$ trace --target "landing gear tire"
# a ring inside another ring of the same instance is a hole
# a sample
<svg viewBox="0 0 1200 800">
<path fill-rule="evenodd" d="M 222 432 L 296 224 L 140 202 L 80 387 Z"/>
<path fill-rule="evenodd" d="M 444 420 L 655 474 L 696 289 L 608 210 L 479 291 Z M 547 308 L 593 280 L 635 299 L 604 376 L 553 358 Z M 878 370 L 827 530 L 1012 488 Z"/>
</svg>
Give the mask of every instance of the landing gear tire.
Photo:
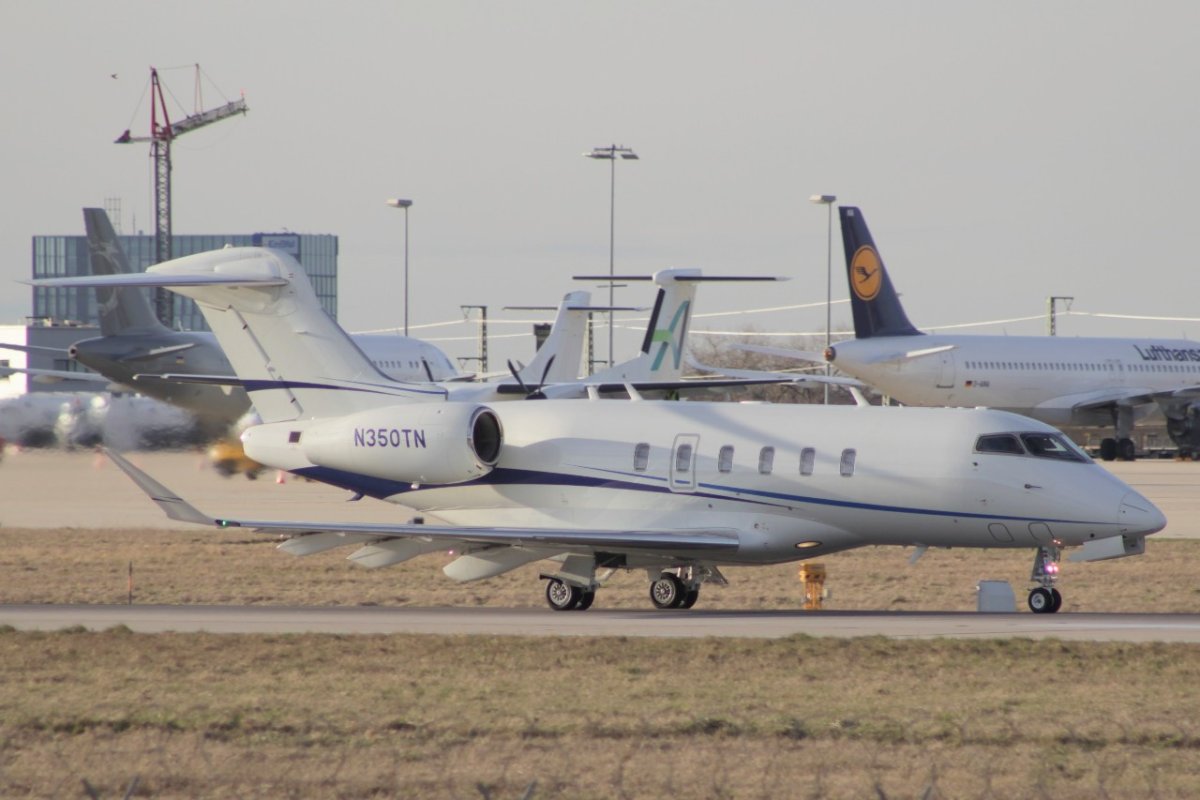
<svg viewBox="0 0 1200 800">
<path fill-rule="evenodd" d="M 581 594 L 581 598 L 575 610 L 582 611 L 589 609 L 592 605 L 595 599 L 595 590 L 583 590 Z"/>
<path fill-rule="evenodd" d="M 550 608 L 556 611 L 567 611 L 576 609 L 583 599 L 584 591 L 578 587 L 556 579 L 551 579 L 547 581 L 546 596 Z"/>
<path fill-rule="evenodd" d="M 1061 605 L 1061 596 L 1059 594 L 1056 605 L 1055 595 L 1058 594 L 1057 590 L 1049 589 L 1043 587 L 1039 587 L 1030 591 L 1027 602 L 1030 609 L 1033 613 L 1054 613 Z"/>
<path fill-rule="evenodd" d="M 697 601 L 700 593 L 699 585 L 686 591 L 682 601 L 678 607 L 682 609 L 689 609 L 693 607 Z"/>
<path fill-rule="evenodd" d="M 1100 444 L 1099 452 L 1100 456 L 1103 461 L 1112 461 L 1116 459 L 1117 455 L 1117 441 L 1112 438 L 1103 438 Z"/>
<path fill-rule="evenodd" d="M 1050 613 L 1057 613 L 1061 608 L 1063 600 L 1061 592 L 1055 588 L 1051 588 L 1050 590 L 1052 597 L 1053 604 Z"/>
<path fill-rule="evenodd" d="M 687 591 L 682 582 L 676 575 L 669 573 L 662 573 L 659 578 L 650 584 L 650 597 L 655 607 L 659 609 L 669 609 L 680 608 L 686 597 Z"/>
<path fill-rule="evenodd" d="M 1134 443 L 1131 439 L 1123 438 L 1116 442 L 1116 450 L 1117 458 L 1122 461 L 1132 461 L 1136 460 L 1136 448 Z"/>
</svg>

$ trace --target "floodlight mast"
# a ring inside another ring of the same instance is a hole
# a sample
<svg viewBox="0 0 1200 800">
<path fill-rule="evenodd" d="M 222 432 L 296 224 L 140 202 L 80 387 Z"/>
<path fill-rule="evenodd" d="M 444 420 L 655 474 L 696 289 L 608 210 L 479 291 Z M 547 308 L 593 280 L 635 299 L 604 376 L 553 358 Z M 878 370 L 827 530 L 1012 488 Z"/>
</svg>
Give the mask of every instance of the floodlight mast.
<svg viewBox="0 0 1200 800">
<path fill-rule="evenodd" d="M 582 156 L 596 160 L 610 160 L 610 213 L 609 294 L 609 307 L 614 306 L 614 255 L 615 233 L 615 165 L 618 158 L 625 160 L 639 160 L 639 156 L 631 148 L 614 144 L 603 147 L 596 147 L 589 153 L 584 153 Z M 609 311 L 608 351 L 608 366 L 612 367 L 615 362 L 613 352 L 614 312 Z M 590 323 L 589 325 L 589 348 L 592 340 Z M 589 356 L 589 372 L 591 364 Z M 589 324 L 591 319 L 589 312 Z"/>
<path fill-rule="evenodd" d="M 173 124 L 170 120 L 157 69 L 151 66 L 151 116 L 150 135 L 146 137 L 134 137 L 127 128 L 114 143 L 135 143 L 150 142 L 155 175 L 155 264 L 172 259 L 171 193 L 171 167 L 170 144 L 173 138 L 248 110 L 244 97 L 215 108 L 204 111 L 197 107 L 196 112 Z M 160 320 L 169 327 L 174 327 L 174 297 L 168 290 L 158 289 L 156 295 L 156 312 Z M 195 64 L 197 86 L 200 79 L 200 66 Z"/>
</svg>

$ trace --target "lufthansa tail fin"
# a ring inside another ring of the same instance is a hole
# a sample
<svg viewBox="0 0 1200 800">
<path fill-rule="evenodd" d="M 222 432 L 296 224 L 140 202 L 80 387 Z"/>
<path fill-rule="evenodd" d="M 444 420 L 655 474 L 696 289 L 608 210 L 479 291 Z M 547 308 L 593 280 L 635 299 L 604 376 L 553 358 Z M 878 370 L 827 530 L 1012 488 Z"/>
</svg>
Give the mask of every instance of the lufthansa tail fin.
<svg viewBox="0 0 1200 800">
<path fill-rule="evenodd" d="M 141 332 L 163 332 L 168 329 L 158 320 L 141 288 L 128 288 L 96 286 L 101 335 L 112 336 L 134 331 Z M 83 208 L 92 275 L 127 274 L 131 272 L 126 256 L 118 240 L 106 211 L 100 208 Z"/>
<path fill-rule="evenodd" d="M 922 335 L 908 319 L 888 275 L 860 209 L 843 206 L 839 210 L 856 338 L 865 339 L 876 337 Z"/>
</svg>

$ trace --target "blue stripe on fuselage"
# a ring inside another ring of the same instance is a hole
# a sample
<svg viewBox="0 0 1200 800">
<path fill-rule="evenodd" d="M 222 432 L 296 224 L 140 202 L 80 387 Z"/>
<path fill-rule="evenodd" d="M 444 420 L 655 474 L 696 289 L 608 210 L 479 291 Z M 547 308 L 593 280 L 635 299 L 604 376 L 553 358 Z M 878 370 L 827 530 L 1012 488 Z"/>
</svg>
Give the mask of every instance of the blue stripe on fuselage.
<svg viewBox="0 0 1200 800">
<path fill-rule="evenodd" d="M 412 484 L 323 467 L 312 467 L 294 471 L 299 475 L 380 499 L 415 491 L 485 485 L 500 488 L 519 485 L 544 486 L 571 486 L 671 494 L 664 478 L 647 474 L 593 468 L 592 472 L 607 472 L 613 477 L 597 477 L 567 473 L 556 473 L 498 467 L 485 476 L 458 484 L 430 486 L 422 485 L 414 489 Z M 761 490 L 702 482 L 698 486 L 701 491 L 680 492 L 692 496 L 778 508 L 811 505 L 889 513 L 969 519 L 1080 524 L 1106 524 L 1101 521 L 1024 517 L 876 504 Z M 652 485 L 638 481 L 654 481 Z"/>
</svg>

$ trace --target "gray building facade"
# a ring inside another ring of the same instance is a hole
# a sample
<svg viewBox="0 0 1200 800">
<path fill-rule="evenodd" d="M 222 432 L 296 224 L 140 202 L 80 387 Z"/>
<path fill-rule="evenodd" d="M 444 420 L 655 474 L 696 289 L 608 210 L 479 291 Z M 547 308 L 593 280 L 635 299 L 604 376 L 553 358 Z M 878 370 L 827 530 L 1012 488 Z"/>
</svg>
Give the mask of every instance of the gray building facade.
<svg viewBox="0 0 1200 800">
<path fill-rule="evenodd" d="M 297 259 L 307 274 L 324 309 L 336 320 L 338 237 L 330 234 L 297 234 L 284 232 L 216 235 L 173 235 L 172 240 L 173 258 L 222 248 L 227 245 L 268 247 L 286 252 Z M 92 274 L 86 236 L 34 236 L 32 242 L 32 278 L 72 277 Z M 32 292 L 32 319 L 79 325 L 96 325 L 99 321 L 94 290 L 89 289 L 33 287 Z M 154 263 L 155 240 L 152 235 L 121 235 L 118 239 L 127 256 L 131 270 L 143 271 Z M 207 330 L 207 326 L 192 299 L 172 294 L 176 326 L 183 330 Z M 153 306 L 153 297 L 148 294 L 149 300 Z"/>
</svg>

